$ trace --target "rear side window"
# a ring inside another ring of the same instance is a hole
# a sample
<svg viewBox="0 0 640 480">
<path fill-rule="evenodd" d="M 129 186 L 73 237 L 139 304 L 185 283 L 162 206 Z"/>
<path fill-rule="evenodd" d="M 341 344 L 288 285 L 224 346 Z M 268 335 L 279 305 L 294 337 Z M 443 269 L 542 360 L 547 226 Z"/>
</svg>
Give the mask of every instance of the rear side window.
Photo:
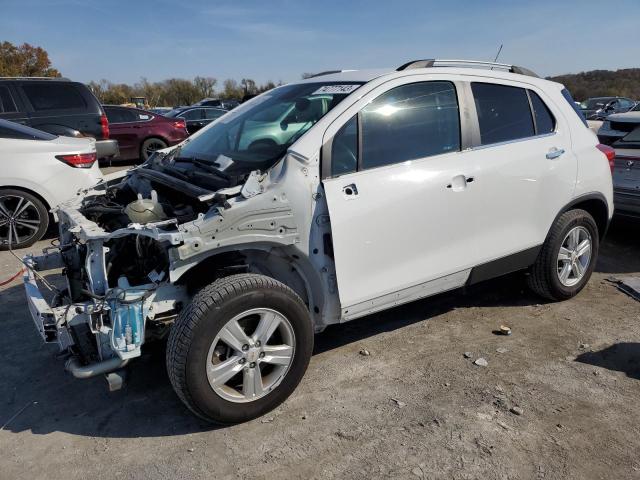
<svg viewBox="0 0 640 480">
<path fill-rule="evenodd" d="M 483 145 L 496 143 L 530 137 L 535 135 L 534 125 L 526 89 L 502 85 L 473 82 L 471 85 L 474 97 L 479 122 L 481 141 Z"/>
<path fill-rule="evenodd" d="M 6 113 L 17 112 L 16 106 L 10 93 L 8 87 L 4 86 L 0 86 L 0 113 Z"/>
<path fill-rule="evenodd" d="M 567 101 L 571 107 L 573 111 L 577 114 L 580 119 L 585 126 L 588 127 L 588 124 L 583 114 L 578 107 L 569 91 L 565 88 L 561 92 L 563 96 Z"/>
<path fill-rule="evenodd" d="M 22 88 L 29 100 L 35 111 L 57 110 L 70 109 L 86 109 L 87 105 L 84 99 L 75 86 L 71 84 L 60 83 L 51 81 L 53 82 L 43 83 L 23 84 Z"/>
<path fill-rule="evenodd" d="M 432 81 L 408 84 L 393 89 L 378 97 L 363 109 L 360 114 L 360 126 L 362 137 L 361 165 L 363 170 L 460 150 L 460 129 L 459 112 L 455 87 L 451 82 Z"/>
<path fill-rule="evenodd" d="M 528 90 L 534 115 L 535 120 L 536 134 L 541 135 L 551 133 L 555 130 L 556 122 L 551 112 L 547 106 L 539 96 L 535 92 Z"/>
</svg>

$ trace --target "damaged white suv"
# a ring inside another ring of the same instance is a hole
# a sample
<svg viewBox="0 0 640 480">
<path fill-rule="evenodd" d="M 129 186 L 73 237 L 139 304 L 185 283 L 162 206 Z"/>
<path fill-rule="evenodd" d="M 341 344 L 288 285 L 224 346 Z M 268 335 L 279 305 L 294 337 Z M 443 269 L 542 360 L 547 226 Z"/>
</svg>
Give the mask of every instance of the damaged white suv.
<svg viewBox="0 0 640 480">
<path fill-rule="evenodd" d="M 564 88 L 515 66 L 463 61 L 412 61 L 396 70 L 332 72 L 273 89 L 236 108 L 172 150 L 156 153 L 142 166 L 101 184 L 59 207 L 60 247 L 24 260 L 31 267 L 25 277 L 29 307 L 42 337 L 70 354 L 66 368 L 79 379 L 105 373 L 112 388 L 117 388 L 123 367 L 141 354 L 144 343 L 169 337 L 166 358 L 171 383 L 181 399 L 197 416 L 219 423 L 241 422 L 263 414 L 287 399 L 302 378 L 312 353 L 314 334 L 330 324 L 348 321 L 377 311 L 521 269 L 528 269 L 530 286 L 546 299 L 565 300 L 583 289 L 595 265 L 599 244 L 612 215 L 611 150 L 598 144 Z M 48 304 L 39 291 L 40 271 L 62 267 L 68 286 Z"/>
</svg>

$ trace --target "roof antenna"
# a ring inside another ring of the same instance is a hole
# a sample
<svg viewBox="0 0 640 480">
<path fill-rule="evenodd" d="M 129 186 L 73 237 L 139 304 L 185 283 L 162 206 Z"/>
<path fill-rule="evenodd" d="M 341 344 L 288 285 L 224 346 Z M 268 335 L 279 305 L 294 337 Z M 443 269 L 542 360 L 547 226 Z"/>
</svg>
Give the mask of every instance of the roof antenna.
<svg viewBox="0 0 640 480">
<path fill-rule="evenodd" d="M 503 44 L 501 44 L 495 57 L 493 63 L 496 63 L 499 56 L 503 48 Z"/>
</svg>

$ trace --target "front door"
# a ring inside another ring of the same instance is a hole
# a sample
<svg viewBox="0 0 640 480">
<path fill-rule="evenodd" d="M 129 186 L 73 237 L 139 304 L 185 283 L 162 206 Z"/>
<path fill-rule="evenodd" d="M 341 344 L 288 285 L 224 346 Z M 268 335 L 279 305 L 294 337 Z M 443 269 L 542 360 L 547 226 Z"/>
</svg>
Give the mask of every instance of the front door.
<svg viewBox="0 0 640 480">
<path fill-rule="evenodd" d="M 461 286 L 465 281 L 478 256 L 474 243 L 474 167 L 471 157 L 462 149 L 458 95 L 454 83 L 446 81 L 424 81 L 394 87 L 376 97 L 343 125 L 325 146 L 323 161 L 330 156 L 331 170 L 323 181 L 330 215 L 339 293 L 344 318 L 352 318 L 396 304 Z"/>
</svg>

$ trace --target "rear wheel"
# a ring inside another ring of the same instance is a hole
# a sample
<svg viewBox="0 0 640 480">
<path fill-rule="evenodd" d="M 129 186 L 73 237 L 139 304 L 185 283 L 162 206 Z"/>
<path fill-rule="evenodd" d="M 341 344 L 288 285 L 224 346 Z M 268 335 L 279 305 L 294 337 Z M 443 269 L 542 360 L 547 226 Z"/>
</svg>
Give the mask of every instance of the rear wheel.
<svg viewBox="0 0 640 480">
<path fill-rule="evenodd" d="M 598 228 L 592 216 L 584 210 L 576 209 L 562 214 L 551 230 L 531 271 L 529 278 L 529 286 L 533 291 L 546 298 L 553 300 L 562 300 L 570 298 L 578 293 L 588 281 L 592 273 L 596 263 L 599 246 Z"/>
<path fill-rule="evenodd" d="M 43 237 L 47 230 L 49 223 L 49 214 L 47 208 L 41 200 L 28 192 L 12 189 L 0 189 L 0 250 L 16 249 L 28 247 Z"/>
<path fill-rule="evenodd" d="M 243 274 L 223 278 L 206 287 L 197 294 L 175 322 L 170 335 L 167 352 L 167 366 L 171 382 L 180 399 L 199 417 L 216 423 L 227 424 L 250 420 L 275 408 L 291 394 L 300 381 L 307 367 L 313 347 L 313 331 L 308 310 L 300 298 L 289 288 L 272 278 L 253 274 Z"/>
<path fill-rule="evenodd" d="M 163 149 L 168 147 L 166 142 L 158 138 L 149 138 L 144 141 L 141 147 L 140 155 L 143 161 L 146 161 L 155 151 Z"/>
</svg>

